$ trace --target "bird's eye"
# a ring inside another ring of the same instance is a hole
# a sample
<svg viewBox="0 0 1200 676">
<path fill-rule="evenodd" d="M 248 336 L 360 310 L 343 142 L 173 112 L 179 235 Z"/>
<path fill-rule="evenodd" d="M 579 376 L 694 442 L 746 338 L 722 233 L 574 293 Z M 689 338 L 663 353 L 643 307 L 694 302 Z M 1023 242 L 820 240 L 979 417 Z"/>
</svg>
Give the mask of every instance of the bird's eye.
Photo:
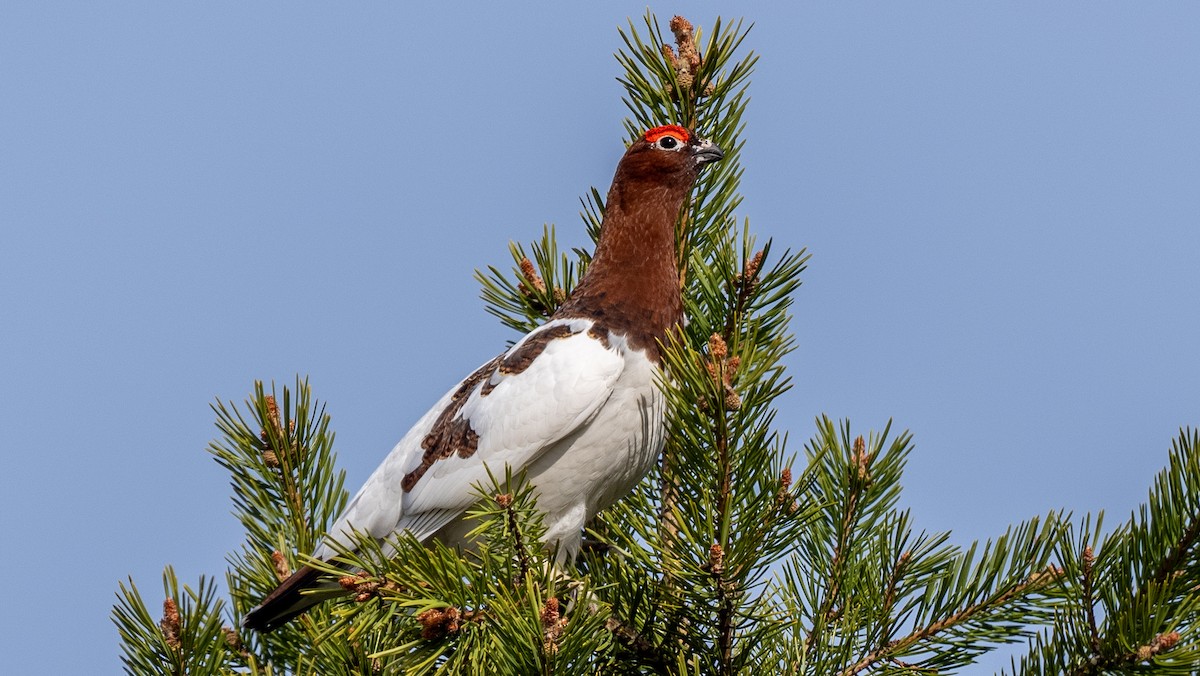
<svg viewBox="0 0 1200 676">
<path fill-rule="evenodd" d="M 679 141 L 675 137 L 668 135 L 664 135 L 658 142 L 658 146 L 663 149 L 670 150 L 674 149 L 679 145 Z"/>
</svg>

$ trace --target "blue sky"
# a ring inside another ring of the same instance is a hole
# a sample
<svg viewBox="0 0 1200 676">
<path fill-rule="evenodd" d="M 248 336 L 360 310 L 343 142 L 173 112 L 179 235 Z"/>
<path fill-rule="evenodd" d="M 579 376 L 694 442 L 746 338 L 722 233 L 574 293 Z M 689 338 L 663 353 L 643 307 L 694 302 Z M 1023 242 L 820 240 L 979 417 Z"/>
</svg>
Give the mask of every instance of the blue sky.
<svg viewBox="0 0 1200 676">
<path fill-rule="evenodd" d="M 506 262 L 508 240 L 530 241 L 551 221 L 567 245 L 584 243 L 577 198 L 594 185 L 605 189 L 622 148 L 617 26 L 645 11 L 640 3 L 545 3 L 524 9 L 387 3 L 8 3 L 0 12 L 0 400 L 4 470 L 0 477 L 8 624 L 0 636 L 5 673 L 117 673 L 117 641 L 108 615 L 118 581 L 131 574 L 155 604 L 162 567 L 172 562 L 185 581 L 224 571 L 224 555 L 241 542 L 223 473 L 207 454 L 213 398 L 243 400 L 256 378 L 288 385 L 302 373 L 329 407 L 348 484 L 356 487 L 431 401 L 512 336 L 482 309 L 472 270 Z M 654 6 L 664 20 L 677 11 L 705 27 L 720 13 L 756 24 L 746 45 L 761 53 L 747 118 L 743 209 L 758 236 L 814 254 L 794 309 L 799 349 L 787 361 L 797 386 L 780 403 L 779 421 L 798 451 L 820 413 L 850 418 L 856 429 L 881 428 L 889 418 L 916 435 L 903 498 L 921 528 L 953 531 L 957 543 L 997 535 L 1011 522 L 1058 508 L 1122 518 L 1142 500 L 1179 426 L 1199 424 L 1200 266 L 1200 8 L 1186 3 L 960 3 L 941 2 Z"/>
</svg>

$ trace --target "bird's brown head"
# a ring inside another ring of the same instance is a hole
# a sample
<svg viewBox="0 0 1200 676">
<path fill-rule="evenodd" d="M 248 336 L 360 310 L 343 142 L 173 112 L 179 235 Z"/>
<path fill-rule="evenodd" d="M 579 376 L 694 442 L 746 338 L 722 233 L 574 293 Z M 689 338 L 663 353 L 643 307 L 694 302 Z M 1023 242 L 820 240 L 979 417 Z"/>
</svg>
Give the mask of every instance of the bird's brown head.
<svg viewBox="0 0 1200 676">
<path fill-rule="evenodd" d="M 701 168 L 724 157 L 722 150 L 711 141 L 697 137 L 691 130 L 677 125 L 664 125 L 650 129 L 628 147 L 616 170 L 606 205 L 609 210 L 624 215 L 624 219 L 638 225 L 638 230 L 657 230 L 665 234 L 673 233 L 673 226 L 682 205 L 698 178 Z"/>
<path fill-rule="evenodd" d="M 665 183 L 676 182 L 683 183 L 690 187 L 702 166 L 722 159 L 724 155 L 720 148 L 710 141 L 698 137 L 691 131 L 679 125 L 666 125 L 650 129 L 629 147 L 620 164 L 620 172 L 625 178 L 637 181 L 648 180 Z"/>
</svg>

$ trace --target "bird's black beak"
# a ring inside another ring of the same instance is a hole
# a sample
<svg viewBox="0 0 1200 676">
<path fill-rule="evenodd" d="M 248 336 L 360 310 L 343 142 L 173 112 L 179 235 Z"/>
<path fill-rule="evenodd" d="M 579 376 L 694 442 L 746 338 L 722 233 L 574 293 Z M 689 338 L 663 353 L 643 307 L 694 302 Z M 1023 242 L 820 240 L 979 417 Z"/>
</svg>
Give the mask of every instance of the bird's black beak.
<svg viewBox="0 0 1200 676">
<path fill-rule="evenodd" d="M 702 139 L 697 142 L 693 155 L 695 160 L 698 165 L 704 165 L 724 159 L 724 152 L 717 145 L 706 139 Z"/>
</svg>

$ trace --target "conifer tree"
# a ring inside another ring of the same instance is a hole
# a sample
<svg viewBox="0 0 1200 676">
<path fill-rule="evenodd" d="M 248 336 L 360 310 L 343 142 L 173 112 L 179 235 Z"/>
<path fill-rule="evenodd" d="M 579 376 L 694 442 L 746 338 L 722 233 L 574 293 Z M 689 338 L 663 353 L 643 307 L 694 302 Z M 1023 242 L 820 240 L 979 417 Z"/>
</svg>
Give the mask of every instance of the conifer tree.
<svg viewBox="0 0 1200 676">
<path fill-rule="evenodd" d="M 1016 524 L 994 539 L 962 548 L 949 544 L 949 534 L 924 532 L 896 504 L 912 437 L 890 430 L 859 433 L 848 422 L 817 418 L 815 435 L 796 458 L 777 429 L 775 399 L 792 385 L 780 360 L 794 348 L 788 314 L 809 255 L 755 240 L 747 221 L 736 219 L 748 81 L 758 57 L 742 48 L 750 28 L 717 20 L 707 35 L 677 16 L 665 31 L 650 13 L 620 32 L 624 45 L 618 53 L 630 141 L 651 125 L 680 122 L 724 147 L 727 160 L 705 172 L 678 220 L 679 266 L 689 322 L 665 347 L 668 439 L 660 464 L 628 498 L 593 520 L 579 559 L 559 566 L 542 546 L 537 505 L 521 476 L 496 467 L 474 510 L 479 550 L 467 554 L 402 536 L 389 543 L 393 556 L 368 537 L 340 557 L 349 570 L 324 566 L 340 583 L 339 596 L 269 635 L 238 630 L 241 617 L 301 564 L 347 501 L 328 416 L 303 379 L 281 391 L 258 384 L 245 404 L 215 403 L 219 436 L 208 449 L 231 476 L 234 509 L 247 538 L 228 558 L 226 602 L 210 577 L 184 587 L 166 567 L 161 617 L 131 580 L 120 585 L 113 611 L 128 674 L 784 674 L 953 673 L 1003 643 L 1028 642 L 1028 654 L 1011 665 L 1013 674 L 1196 673 L 1200 665 L 1200 432 L 1181 431 L 1145 505 L 1121 526 L 1104 530 L 1100 518 L 1050 514 Z M 478 275 L 487 310 L 521 333 L 552 315 L 590 262 L 587 250 L 561 251 L 549 226 L 537 242 L 511 246 L 512 268 L 491 267 Z M 594 241 L 604 210 L 603 196 L 594 188 L 583 201 L 582 218 Z"/>
</svg>

